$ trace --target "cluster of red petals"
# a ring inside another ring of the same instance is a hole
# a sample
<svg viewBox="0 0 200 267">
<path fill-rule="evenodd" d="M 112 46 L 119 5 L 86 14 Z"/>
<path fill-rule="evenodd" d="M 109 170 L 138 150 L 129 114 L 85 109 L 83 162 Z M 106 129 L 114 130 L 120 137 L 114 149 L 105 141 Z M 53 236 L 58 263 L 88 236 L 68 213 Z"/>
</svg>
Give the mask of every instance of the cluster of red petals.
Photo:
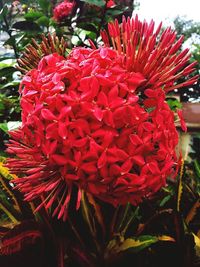
<svg viewBox="0 0 200 267">
<path fill-rule="evenodd" d="M 153 33 L 152 26 L 131 19 L 121 25 L 127 29 L 123 34 L 123 43 L 120 50 L 119 43 L 120 35 L 113 36 L 113 31 L 119 31 L 113 24 L 109 26 L 114 48 L 104 47 L 97 49 L 75 48 L 66 59 L 56 54 L 45 56 L 40 62 L 37 69 L 31 70 L 23 79 L 21 87 L 22 126 L 19 130 L 10 132 L 12 139 L 8 145 L 8 152 L 12 153 L 17 156 L 8 160 L 7 166 L 15 173 L 23 173 L 24 177 L 16 179 L 17 186 L 25 195 L 26 200 L 31 201 L 36 198 L 42 199 L 40 207 L 52 208 L 53 215 L 66 219 L 73 188 L 77 188 L 77 209 L 80 204 L 82 190 L 114 205 L 123 204 L 129 202 L 135 205 L 141 202 L 144 198 L 148 198 L 166 184 L 167 177 L 173 177 L 176 170 L 177 160 L 175 149 L 178 142 L 178 135 L 174 124 L 175 116 L 165 101 L 165 92 L 174 87 L 175 80 L 180 77 L 177 71 L 181 69 L 181 73 L 189 73 L 193 66 L 184 68 L 186 61 L 186 51 L 177 55 L 175 52 L 179 47 L 178 43 L 169 45 L 170 37 L 163 47 L 163 39 L 174 34 L 168 29 L 157 45 L 152 41 L 156 35 Z M 136 31 L 141 48 L 132 39 Z M 104 31 L 103 36 L 108 47 L 107 36 Z"/>
<path fill-rule="evenodd" d="M 107 0 L 106 3 L 106 7 L 109 8 L 114 7 L 116 5 L 114 1 L 112 0 Z"/>
<path fill-rule="evenodd" d="M 70 15 L 74 6 L 74 2 L 69 2 L 68 0 L 64 0 L 66 1 L 62 2 L 55 7 L 53 11 L 53 17 L 57 22 L 61 22 L 66 19 L 67 16 Z"/>
</svg>

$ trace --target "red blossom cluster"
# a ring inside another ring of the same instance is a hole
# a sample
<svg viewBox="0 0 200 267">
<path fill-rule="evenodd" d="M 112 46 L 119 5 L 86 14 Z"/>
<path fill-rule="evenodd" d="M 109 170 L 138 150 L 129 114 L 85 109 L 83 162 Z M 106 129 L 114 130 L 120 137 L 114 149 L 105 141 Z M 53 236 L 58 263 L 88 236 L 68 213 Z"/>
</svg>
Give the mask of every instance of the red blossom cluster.
<svg viewBox="0 0 200 267">
<path fill-rule="evenodd" d="M 109 8 L 114 7 L 116 5 L 114 1 L 112 0 L 106 0 L 106 7 Z"/>
<path fill-rule="evenodd" d="M 67 16 L 70 15 L 74 6 L 74 2 L 69 2 L 68 0 L 64 0 L 66 1 L 60 3 L 54 8 L 53 13 L 53 17 L 57 22 L 61 22 L 66 19 Z"/>
<path fill-rule="evenodd" d="M 153 23 L 140 22 L 137 18 L 123 22 L 120 27 L 117 22 L 109 24 L 109 32 L 114 47 L 110 47 L 108 36 L 106 32 L 101 32 L 106 46 L 99 48 L 74 48 L 67 58 L 54 54 L 46 56 L 41 60 L 37 68 L 30 71 L 23 79 L 21 86 L 22 127 L 18 130 L 10 133 L 12 138 L 8 146 L 8 152 L 12 153 L 17 156 L 8 160 L 7 166 L 15 173 L 23 173 L 24 177 L 15 180 L 16 185 L 25 195 L 26 200 L 31 201 L 36 198 L 42 199 L 38 209 L 42 206 L 53 209 L 53 216 L 66 219 L 73 188 L 77 188 L 77 209 L 80 203 L 82 189 L 98 198 L 115 206 L 129 202 L 137 206 L 144 198 L 148 198 L 166 184 L 167 177 L 174 177 L 177 166 L 177 157 L 175 151 L 178 140 L 178 136 L 175 125 L 175 114 L 170 109 L 165 100 L 166 92 L 180 86 L 177 82 L 178 78 L 193 71 L 193 65 L 187 65 L 189 57 L 186 50 L 177 54 L 181 41 L 175 42 L 175 33 L 168 28 L 161 36 L 160 40 L 156 41 L 160 28 L 154 34 Z M 195 77 L 181 84 L 181 86 L 195 82 Z"/>
</svg>

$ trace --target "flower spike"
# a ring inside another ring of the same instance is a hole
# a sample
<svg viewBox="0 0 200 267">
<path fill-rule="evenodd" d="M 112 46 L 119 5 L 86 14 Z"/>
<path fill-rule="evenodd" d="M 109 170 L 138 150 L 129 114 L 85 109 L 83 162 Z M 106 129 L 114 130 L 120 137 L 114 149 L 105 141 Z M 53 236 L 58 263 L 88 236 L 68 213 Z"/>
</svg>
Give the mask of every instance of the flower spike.
<svg viewBox="0 0 200 267">
<path fill-rule="evenodd" d="M 146 83 L 139 89 L 143 90 L 146 88 L 152 88 L 156 89 L 162 87 L 166 92 L 192 84 L 198 79 L 198 75 L 188 79 L 187 75 L 194 71 L 193 67 L 197 64 L 195 62 L 188 66 L 190 55 L 187 49 L 180 53 L 179 50 L 184 38 L 182 35 L 176 43 L 176 33 L 169 27 L 161 33 L 161 28 L 162 24 L 160 24 L 154 34 L 154 24 L 153 19 L 149 24 L 145 21 L 140 23 L 136 14 L 135 18 L 127 19 L 123 16 L 123 21 L 121 25 L 118 24 L 117 20 L 108 24 L 108 34 L 104 31 L 101 32 L 102 38 L 106 47 L 110 47 L 108 35 L 110 36 L 113 48 L 120 54 L 125 54 L 126 67 L 129 71 L 140 72 L 146 80 Z M 187 77 L 187 81 L 183 82 L 179 82 L 178 79 L 183 76 Z M 156 83 L 153 77 L 156 77 Z M 187 71 L 183 71 L 186 67 Z M 154 80 L 153 84 L 150 82 Z"/>
</svg>

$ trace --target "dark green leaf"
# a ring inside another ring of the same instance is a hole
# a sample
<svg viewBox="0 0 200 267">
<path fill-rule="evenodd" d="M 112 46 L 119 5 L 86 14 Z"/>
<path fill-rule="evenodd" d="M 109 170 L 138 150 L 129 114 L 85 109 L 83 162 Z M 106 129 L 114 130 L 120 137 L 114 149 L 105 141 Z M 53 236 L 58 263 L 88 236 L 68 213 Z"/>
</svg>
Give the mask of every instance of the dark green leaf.
<svg viewBox="0 0 200 267">
<path fill-rule="evenodd" d="M 8 8 L 7 5 L 3 5 L 5 6 L 0 10 L 0 20 L 4 19 L 2 18 L 6 16 L 8 12 Z"/>
<path fill-rule="evenodd" d="M 89 23 L 77 23 L 77 27 L 88 31 L 95 32 L 97 31 L 97 29 L 93 24 Z"/>
<path fill-rule="evenodd" d="M 52 3 L 48 0 L 38 0 L 38 3 L 43 10 L 43 11 L 48 12 L 49 8 L 50 8 L 50 3 Z"/>
<path fill-rule="evenodd" d="M 16 41 L 14 36 L 12 36 L 4 42 L 4 45 L 7 45 L 14 46 Z"/>
<path fill-rule="evenodd" d="M 41 31 L 40 27 L 35 23 L 34 22 L 23 20 L 25 21 L 21 21 L 15 22 L 12 26 L 12 28 L 24 31 Z"/>
<path fill-rule="evenodd" d="M 87 3 L 91 5 L 95 5 L 96 6 L 101 7 L 105 6 L 106 2 L 103 0 L 80 0 L 83 2 Z"/>
<path fill-rule="evenodd" d="M 125 11 L 117 9 L 114 10 L 111 9 L 107 10 L 106 14 L 110 16 L 116 16 L 121 14 Z"/>
<path fill-rule="evenodd" d="M 194 165 L 196 174 L 198 177 L 199 179 L 200 177 L 200 166 L 199 162 L 195 159 L 194 161 Z"/>
</svg>

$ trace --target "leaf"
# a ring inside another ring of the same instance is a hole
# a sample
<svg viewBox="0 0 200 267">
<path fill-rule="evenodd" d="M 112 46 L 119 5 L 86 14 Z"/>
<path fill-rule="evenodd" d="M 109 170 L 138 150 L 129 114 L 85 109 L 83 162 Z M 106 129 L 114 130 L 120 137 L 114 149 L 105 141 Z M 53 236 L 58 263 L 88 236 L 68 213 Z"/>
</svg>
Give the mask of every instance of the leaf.
<svg viewBox="0 0 200 267">
<path fill-rule="evenodd" d="M 95 230 L 94 226 L 93 221 L 91 218 L 91 212 L 89 208 L 88 203 L 87 203 L 84 191 L 82 191 L 81 202 L 81 207 L 83 215 L 84 218 L 88 226 L 93 237 L 95 237 Z"/>
<path fill-rule="evenodd" d="M 81 29 L 83 29 L 87 31 L 96 32 L 97 30 L 97 29 L 94 24 L 90 23 L 87 23 L 83 22 L 81 23 L 77 23 L 77 27 Z"/>
<path fill-rule="evenodd" d="M 49 27 L 47 26 L 49 26 L 49 18 L 47 16 L 43 16 L 39 18 L 38 18 L 36 22 L 41 26 Z"/>
<path fill-rule="evenodd" d="M 41 30 L 39 26 L 35 23 L 34 22 L 23 20 L 25 21 L 19 21 L 15 22 L 12 26 L 12 28 L 17 29 L 23 31 L 29 31 L 27 32 L 33 31 L 40 32 Z"/>
<path fill-rule="evenodd" d="M 168 98 L 167 101 L 167 103 L 172 111 L 175 111 L 177 109 L 181 109 L 182 107 L 182 105 L 179 101 L 179 100 L 171 98 Z"/>
<path fill-rule="evenodd" d="M 1 191 L 3 191 L 5 193 L 6 197 L 10 202 L 9 204 L 11 204 L 13 208 L 14 208 L 16 212 L 20 212 L 21 208 L 20 209 L 18 198 L 17 200 L 16 194 L 11 185 L 10 186 L 10 181 L 17 178 L 16 175 L 14 175 L 10 173 L 8 168 L 4 166 L 3 160 L 1 158 L 0 167 L 0 185 Z M 4 203 L 5 202 L 1 203 L 4 204 Z"/>
<path fill-rule="evenodd" d="M 38 3 L 43 10 L 44 11 L 48 12 L 47 11 L 49 10 L 51 2 L 48 0 L 37 0 Z"/>
<path fill-rule="evenodd" d="M 4 131 L 6 134 L 8 131 L 7 123 L 0 123 L 0 129 Z"/>
<path fill-rule="evenodd" d="M 0 254 L 5 255 L 10 255 L 21 252 L 24 248 L 25 249 L 27 246 L 35 244 L 39 239 L 39 241 L 43 241 L 43 235 L 41 231 L 39 226 L 35 222 L 31 221 L 25 221 L 18 225 L 17 225 L 6 233 L 1 240 L 1 243 Z"/>
<path fill-rule="evenodd" d="M 186 219 L 185 220 L 188 225 L 193 219 L 197 213 L 197 210 L 200 206 L 200 199 L 198 199 L 194 204 L 187 215 Z"/>
<path fill-rule="evenodd" d="M 24 17 L 26 20 L 33 21 L 45 15 L 42 13 L 43 12 L 32 10 L 31 10 L 25 14 Z"/>
<path fill-rule="evenodd" d="M 100 205 L 96 204 L 98 203 L 96 202 L 91 194 L 87 194 L 87 196 L 89 203 L 93 206 L 95 213 L 95 215 L 99 224 L 101 225 L 103 232 L 104 236 L 105 234 L 105 227 L 102 214 Z"/>
<path fill-rule="evenodd" d="M 106 3 L 105 2 L 104 0 L 80 0 L 83 2 L 87 3 L 91 5 L 95 5 L 99 7 L 104 7 Z"/>
<path fill-rule="evenodd" d="M 2 18 L 6 16 L 8 12 L 8 8 L 7 5 L 3 5 L 5 6 L 0 10 L 0 19 L 4 19 Z"/>
<path fill-rule="evenodd" d="M 108 9 L 106 13 L 106 15 L 111 16 L 116 16 L 122 14 L 124 11 L 120 9 L 121 10 L 117 9 Z"/>
<path fill-rule="evenodd" d="M 128 238 L 124 240 L 123 241 L 123 237 L 121 237 L 121 240 L 111 240 L 107 248 L 109 249 L 111 253 L 117 253 L 126 251 L 130 250 L 132 252 L 136 253 L 150 246 L 155 243 L 156 243 L 160 241 L 164 241 L 175 242 L 174 238 L 165 235 L 161 236 L 154 236 L 148 235 L 144 235 L 137 238 Z"/>
<path fill-rule="evenodd" d="M 195 246 L 195 251 L 197 256 L 200 257 L 200 238 L 196 235 L 193 233 L 192 233 L 194 238 Z"/>
<path fill-rule="evenodd" d="M 4 203 L 0 202 L 0 210 L 3 211 L 14 224 L 17 224 L 18 222 L 17 218 L 15 216 L 12 211 L 12 207 L 10 207 Z M 0 251 L 1 253 L 1 248 Z"/>
<path fill-rule="evenodd" d="M 10 87 L 15 87 L 19 85 L 21 83 L 18 81 L 11 81 L 13 82 L 9 82 L 3 85 L 0 85 L 0 89 L 4 89 Z"/>
<path fill-rule="evenodd" d="M 134 239 L 130 238 L 126 239 L 120 247 L 119 246 L 118 252 L 124 251 L 130 249 L 135 252 L 138 252 L 155 243 L 158 241 L 157 237 L 151 236 L 142 236 L 137 239 Z"/>
<path fill-rule="evenodd" d="M 197 159 L 194 160 L 194 165 L 196 173 L 199 179 L 200 179 L 200 165 Z"/>
<path fill-rule="evenodd" d="M 164 197 L 161 201 L 159 205 L 161 206 L 159 207 L 162 207 L 170 200 L 171 196 L 172 195 L 168 195 Z"/>
<path fill-rule="evenodd" d="M 15 65 L 16 61 L 11 60 L 11 62 L 9 62 L 6 60 L 2 61 L 0 63 L 0 70 L 6 68 L 13 67 Z"/>
</svg>

